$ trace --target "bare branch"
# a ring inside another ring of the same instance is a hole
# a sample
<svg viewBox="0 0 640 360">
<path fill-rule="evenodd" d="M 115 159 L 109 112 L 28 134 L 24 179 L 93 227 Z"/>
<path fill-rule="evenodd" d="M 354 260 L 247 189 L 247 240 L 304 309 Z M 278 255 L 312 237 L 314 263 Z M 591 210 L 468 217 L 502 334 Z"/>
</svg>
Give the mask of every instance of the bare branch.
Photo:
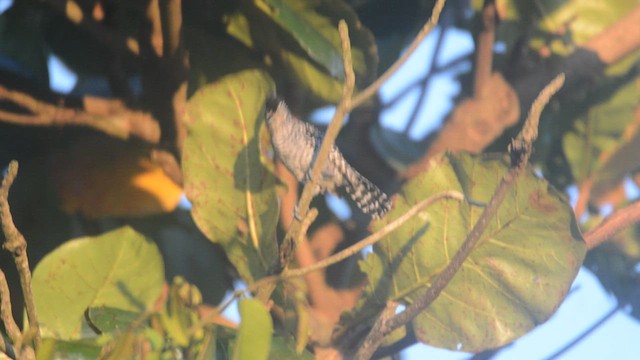
<svg viewBox="0 0 640 360">
<path fill-rule="evenodd" d="M 20 344 L 22 341 L 22 334 L 13 317 L 12 310 L 9 287 L 8 286 L 4 272 L 0 269 L 0 315 L 8 335 L 13 344 Z M 6 353 L 6 348 L 1 350 Z M 5 341 L 0 341 L 3 345 Z"/>
<path fill-rule="evenodd" d="M 151 47 L 155 53 L 157 57 L 163 57 L 164 48 L 163 46 L 164 42 L 163 29 L 161 17 L 161 13 L 159 4 L 159 0 L 150 0 L 147 5 L 146 10 L 146 15 L 149 21 L 150 25 L 149 35 L 150 39 L 149 40 Z"/>
<path fill-rule="evenodd" d="M 355 85 L 355 77 L 353 69 L 351 53 L 351 46 L 346 22 L 342 19 L 339 24 L 339 31 L 342 44 L 345 79 L 341 100 L 329 125 L 326 132 L 321 146 L 311 171 L 311 179 L 305 186 L 298 204 L 298 213 L 301 219 L 305 218 L 315 191 L 317 180 L 328 159 L 329 153 L 336 139 L 346 115 L 351 107 L 351 98 Z M 296 218 L 293 222 L 284 240 L 280 256 L 280 269 L 284 269 L 288 263 L 293 253 L 295 246 L 294 239 L 298 239 L 301 231 L 301 223 Z"/>
<path fill-rule="evenodd" d="M 23 92 L 8 89 L 0 85 L 0 100 L 7 100 L 29 111 L 29 114 L 9 112 L 0 110 L 0 121 L 27 126 L 65 126 L 72 125 L 89 127 L 120 139 L 128 139 L 130 135 L 134 135 L 150 143 L 157 143 L 160 137 L 160 131 L 157 121 L 150 115 L 144 112 L 127 109 L 119 100 L 111 100 L 87 96 L 83 98 L 84 110 L 54 105 L 41 101 Z"/>
<path fill-rule="evenodd" d="M 605 219 L 593 229 L 584 234 L 584 239 L 589 250 L 592 250 L 608 240 L 613 238 L 617 233 L 634 224 L 640 222 L 640 201 L 636 201 L 631 204 L 621 209 L 617 210 Z"/>
<path fill-rule="evenodd" d="M 540 94 L 533 105 L 523 129 L 511 145 L 509 150 L 512 160 L 510 169 L 503 177 L 483 212 L 471 231 L 459 249 L 452 258 L 448 265 L 434 279 L 430 287 L 402 312 L 390 318 L 382 316 L 377 319 L 373 327 L 355 356 L 356 359 L 369 359 L 380 345 L 385 337 L 396 329 L 407 324 L 430 305 L 440 294 L 461 267 L 466 259 L 477 244 L 490 221 L 494 216 L 507 193 L 525 169 L 532 151 L 532 143 L 537 136 L 537 127 L 542 110 L 552 95 L 558 91 L 564 82 L 564 74 L 561 74 L 552 81 Z"/>
<path fill-rule="evenodd" d="M 585 48 L 589 49 L 597 53 L 599 58 L 607 64 L 612 64 L 620 60 L 625 56 L 640 48 L 640 28 L 638 25 L 640 22 L 640 6 L 637 6 L 634 10 L 605 30 L 600 33 L 585 44 Z"/>
<path fill-rule="evenodd" d="M 0 216 L 2 228 L 5 238 L 4 248 L 12 254 L 20 277 L 21 285 L 24 298 L 27 315 L 29 322 L 29 326 L 34 332 L 36 348 L 40 340 L 38 319 L 33 294 L 31 283 L 31 274 L 26 250 L 27 246 L 25 238 L 14 225 L 8 201 L 9 190 L 17 175 L 18 169 L 18 162 L 12 161 L 8 167 L 7 173 L 2 182 L 0 190 Z"/>
<path fill-rule="evenodd" d="M 479 98 L 483 87 L 489 79 L 492 72 L 493 50 L 495 39 L 495 33 L 497 12 L 496 7 L 495 0 L 485 0 L 482 11 L 482 20 L 477 42 L 477 50 L 475 55 L 474 86 L 474 97 Z"/>
<path fill-rule="evenodd" d="M 311 272 L 325 268 L 343 260 L 357 253 L 366 247 L 374 244 L 399 227 L 430 205 L 439 200 L 444 199 L 455 199 L 460 201 L 464 200 L 464 195 L 456 191 L 446 191 L 432 196 L 418 203 L 405 213 L 392 222 L 388 224 L 379 231 L 373 234 L 351 246 L 329 257 L 310 266 L 293 270 L 285 270 L 281 276 L 283 279 L 301 276 Z"/>
<path fill-rule="evenodd" d="M 182 0 L 161 0 L 160 7 L 162 16 L 164 45 L 164 52 L 167 56 L 175 54 L 181 45 L 182 17 Z"/>
<path fill-rule="evenodd" d="M 354 96 L 351 102 L 351 105 L 348 109 L 348 111 L 361 105 L 373 95 L 407 60 L 411 56 L 422 41 L 433 29 L 437 25 L 440 15 L 445 4 L 445 0 L 437 0 L 430 18 L 424 25 L 418 34 L 414 39 L 406 52 L 392 65 L 379 78 L 365 89 Z"/>
</svg>

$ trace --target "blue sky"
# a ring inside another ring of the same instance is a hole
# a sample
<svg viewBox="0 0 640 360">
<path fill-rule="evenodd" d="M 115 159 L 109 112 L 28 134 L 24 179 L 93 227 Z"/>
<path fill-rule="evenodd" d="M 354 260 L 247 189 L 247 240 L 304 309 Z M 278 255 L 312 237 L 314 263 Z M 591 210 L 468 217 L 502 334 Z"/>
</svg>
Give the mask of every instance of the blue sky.
<svg viewBox="0 0 640 360">
<path fill-rule="evenodd" d="M 381 127 L 400 133 L 406 133 L 411 140 L 420 140 L 439 127 L 452 106 L 454 97 L 459 93 L 460 87 L 453 77 L 471 68 L 471 62 L 463 62 L 446 71 L 433 76 L 424 92 L 420 88 L 419 83 L 431 66 L 432 56 L 441 29 L 437 29 L 425 39 L 405 65 L 387 81 L 379 93 L 384 106 L 393 100 L 397 100 L 381 114 Z M 570 295 L 550 320 L 519 340 L 512 346 L 500 352 L 494 359 L 501 360 L 547 359 L 585 331 L 617 306 L 616 299 L 608 294 L 589 270 L 582 269 L 574 283 Z M 624 310 L 619 311 L 585 339 L 557 358 L 562 360 L 607 358 L 619 360 L 640 359 L 640 323 L 628 316 Z M 470 54 L 473 48 L 473 41 L 468 33 L 457 29 L 449 28 L 444 35 L 443 45 L 436 63 L 442 65 Z M 468 354 L 433 348 L 419 343 L 403 352 L 403 359 L 430 359 L 445 360 L 468 359 L 472 354 Z M 334 211 L 341 212 L 349 208 L 338 199 L 331 197 L 328 202 Z M 325 109 L 315 114 L 314 120 L 325 122 L 331 118 L 333 112 Z M 627 181 L 627 192 L 629 196 L 637 196 L 639 190 Z M 412 125 L 408 123 L 417 105 L 419 109 Z M 575 188 L 570 197 L 576 197 Z"/>
<path fill-rule="evenodd" d="M 547 322 L 499 353 L 494 359 L 507 360 L 546 359 L 582 333 L 617 306 L 616 300 L 604 290 L 594 275 L 586 269 L 582 269 L 573 285 L 573 290 L 554 316 Z M 403 99 L 398 102 L 384 113 L 381 122 L 384 127 L 400 132 L 406 132 L 414 140 L 422 138 L 438 127 L 453 104 L 452 99 L 459 91 L 459 85 L 451 79 L 458 71 L 467 71 L 472 65 L 468 63 L 453 67 L 450 71 L 434 76 L 425 96 L 420 96 L 420 89 L 416 87 L 405 94 Z M 585 339 L 557 358 L 565 360 L 582 359 L 610 359 L 623 360 L 640 359 L 640 323 L 626 313 L 624 309 L 617 313 Z M 430 67 L 431 55 L 435 47 L 438 31 L 434 31 L 421 45 L 403 68 L 394 75 L 384 86 L 381 92 L 382 104 L 405 91 L 406 86 L 425 76 L 425 70 Z M 436 63 L 443 64 L 459 58 L 472 51 L 473 43 L 469 33 L 450 28 L 445 34 L 442 48 Z M 467 359 L 470 355 L 428 347 L 418 343 L 402 353 L 404 359 Z M 407 119 L 418 102 L 422 103 L 416 121 L 411 128 L 406 131 Z"/>
</svg>

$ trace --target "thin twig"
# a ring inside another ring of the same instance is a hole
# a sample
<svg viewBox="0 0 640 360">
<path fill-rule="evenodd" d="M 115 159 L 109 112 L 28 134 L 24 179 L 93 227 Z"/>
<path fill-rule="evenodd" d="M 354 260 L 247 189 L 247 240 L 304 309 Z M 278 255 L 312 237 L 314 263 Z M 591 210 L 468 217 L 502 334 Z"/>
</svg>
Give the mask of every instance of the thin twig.
<svg viewBox="0 0 640 360">
<path fill-rule="evenodd" d="M 164 52 L 163 46 L 164 42 L 163 30 L 165 30 L 162 25 L 161 12 L 159 4 L 159 0 L 152 0 L 148 1 L 146 9 L 146 16 L 149 22 L 149 35 L 149 42 L 154 52 L 157 57 L 162 57 Z"/>
<path fill-rule="evenodd" d="M 85 110 L 53 105 L 37 99 L 28 94 L 19 91 L 8 89 L 0 85 L 0 100 L 7 100 L 29 111 L 30 114 L 11 112 L 0 110 L 0 121 L 21 125 L 32 126 L 66 126 L 71 125 L 86 126 L 121 139 L 128 139 L 131 134 L 151 143 L 157 143 L 160 137 L 160 131 L 157 121 L 148 113 L 128 109 L 120 102 L 116 100 L 101 99 L 87 96 L 83 98 Z"/>
<path fill-rule="evenodd" d="M 177 53 L 178 49 L 182 44 L 181 37 L 183 17 L 182 10 L 182 0 L 162 0 L 160 9 L 161 9 L 163 29 L 164 51 L 165 56 L 170 56 Z"/>
<path fill-rule="evenodd" d="M 13 317 L 9 288 L 7 282 L 4 272 L 0 269 L 0 315 L 8 335 L 13 344 L 20 344 L 22 339 L 22 334 Z M 3 339 L 0 339 L 0 343 L 4 343 Z M 6 348 L 1 350 L 6 353 Z"/>
<path fill-rule="evenodd" d="M 480 240 L 483 233 L 490 221 L 495 215 L 503 199 L 526 167 L 532 151 L 532 143 L 537 135 L 537 128 L 541 112 L 550 99 L 560 88 L 564 82 L 564 74 L 561 74 L 542 90 L 532 107 L 523 129 L 514 141 L 510 147 L 512 162 L 510 169 L 503 177 L 482 214 L 467 237 L 446 267 L 435 278 L 430 287 L 402 312 L 389 319 L 379 317 L 355 356 L 356 359 L 369 359 L 380 345 L 383 339 L 394 330 L 405 325 L 426 309 L 440 294 L 455 275 L 471 252 Z"/>
<path fill-rule="evenodd" d="M 640 222 L 640 201 L 636 201 L 631 204 L 614 212 L 594 228 L 584 234 L 584 239 L 588 249 L 590 250 L 595 248 L 608 240 L 613 238 L 617 233 L 634 224 Z"/>
<path fill-rule="evenodd" d="M 308 212 L 305 217 L 301 223 L 300 231 L 298 235 L 298 237 L 295 244 L 299 244 L 303 239 L 305 237 L 308 230 L 312 223 L 314 222 L 318 215 L 318 210 L 315 208 L 311 208 Z"/>
<path fill-rule="evenodd" d="M 416 215 L 435 202 L 442 199 L 455 199 L 460 201 L 464 200 L 464 195 L 456 191 L 448 191 L 442 193 L 436 194 L 420 202 L 414 206 L 404 214 L 382 228 L 382 229 L 349 247 L 325 259 L 307 267 L 291 270 L 285 270 L 281 276 L 284 279 L 307 275 L 305 274 L 325 268 L 343 260 L 357 253 L 366 247 L 374 244 L 390 233 L 398 228 Z"/>
<path fill-rule="evenodd" d="M 18 169 L 18 163 L 15 161 L 11 161 L 8 167 L 7 173 L 3 180 L 0 190 L 0 215 L 3 232 L 5 236 L 5 242 L 2 246 L 12 254 L 20 277 L 21 285 L 25 303 L 26 310 L 30 328 L 34 330 L 35 346 L 39 346 L 40 337 L 38 329 L 39 325 L 33 294 L 31 283 L 31 274 L 26 250 L 27 246 L 25 238 L 15 226 L 13 222 L 8 201 L 9 190 L 17 175 Z"/>
<path fill-rule="evenodd" d="M 243 289 L 235 291 L 231 297 L 217 308 L 215 315 L 222 313 L 231 303 L 244 294 L 254 291 L 262 286 L 281 280 L 302 276 L 314 271 L 320 270 L 343 260 L 369 246 L 374 244 L 388 234 L 392 232 L 430 205 L 439 200 L 446 198 L 460 200 L 464 200 L 464 195 L 456 191 L 446 191 L 432 196 L 420 202 L 394 221 L 388 224 L 379 231 L 373 234 L 351 246 L 319 262 L 307 267 L 293 270 L 285 270 L 280 276 L 269 276 L 261 279 Z M 312 209 L 305 220 L 312 220 L 303 222 L 301 234 L 305 234 L 308 226 L 313 220 L 314 209 Z"/>
<path fill-rule="evenodd" d="M 406 61 L 411 56 L 422 41 L 433 29 L 437 24 L 442 10 L 445 4 L 445 0 L 437 0 L 431 16 L 414 39 L 406 52 L 392 65 L 385 71 L 386 72 L 365 89 L 354 96 L 351 102 L 350 110 L 361 105 L 373 95 Z"/>
<path fill-rule="evenodd" d="M 260 287 L 277 281 L 307 275 L 305 274 L 325 268 L 343 260 L 369 246 L 374 244 L 388 234 L 395 230 L 436 201 L 447 198 L 461 201 L 464 200 L 464 195 L 456 191 L 449 191 L 436 194 L 420 202 L 394 221 L 388 224 L 379 231 L 349 247 L 325 259 L 310 266 L 293 270 L 285 270 L 280 276 L 269 276 L 261 279 L 243 289 L 235 291 L 231 297 L 217 308 L 215 315 L 222 313 L 231 303 L 244 294 L 248 292 L 252 292 Z M 306 230 L 315 217 L 313 214 L 318 212 L 312 209 L 302 225 L 301 234 L 306 233 Z"/>
<path fill-rule="evenodd" d="M 305 186 L 298 204 L 298 213 L 301 219 L 305 218 L 315 191 L 317 182 L 328 158 L 329 153 L 342 126 L 343 121 L 351 106 L 351 99 L 355 83 L 355 76 L 353 70 L 350 41 L 347 24 L 344 20 L 341 20 L 338 27 L 342 44 L 345 79 L 341 100 L 331 121 L 326 132 L 321 146 L 311 171 L 311 179 Z M 283 247 L 280 256 L 280 269 L 284 269 L 290 260 L 295 246 L 294 239 L 298 239 L 301 230 L 300 221 L 295 219 L 283 242 Z"/>
</svg>

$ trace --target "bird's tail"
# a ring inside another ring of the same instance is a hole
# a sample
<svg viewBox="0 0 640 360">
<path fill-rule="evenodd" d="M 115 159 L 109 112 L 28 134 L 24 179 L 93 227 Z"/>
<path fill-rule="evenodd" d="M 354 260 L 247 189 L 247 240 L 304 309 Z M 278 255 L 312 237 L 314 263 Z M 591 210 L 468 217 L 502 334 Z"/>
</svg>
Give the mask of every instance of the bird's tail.
<svg viewBox="0 0 640 360">
<path fill-rule="evenodd" d="M 392 205 L 387 195 L 376 186 L 350 166 L 347 166 L 344 170 L 345 183 L 344 186 L 346 192 L 361 210 L 366 214 L 370 215 L 375 219 L 383 217 L 390 209 Z"/>
</svg>

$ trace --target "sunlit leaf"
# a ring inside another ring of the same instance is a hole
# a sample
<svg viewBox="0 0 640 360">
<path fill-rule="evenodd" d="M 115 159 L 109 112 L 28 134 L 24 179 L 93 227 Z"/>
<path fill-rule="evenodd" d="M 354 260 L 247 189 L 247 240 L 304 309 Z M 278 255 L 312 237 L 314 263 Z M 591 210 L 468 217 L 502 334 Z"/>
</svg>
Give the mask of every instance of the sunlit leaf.
<svg viewBox="0 0 640 360">
<path fill-rule="evenodd" d="M 100 337 L 93 339 L 86 339 L 70 341 L 65 341 L 52 338 L 43 338 L 37 352 L 37 360 L 51 360 L 63 358 L 78 359 L 97 359 L 100 354 L 102 346 L 106 344 L 110 338 L 109 336 L 105 337 Z"/>
<path fill-rule="evenodd" d="M 267 359 L 269 355 L 273 333 L 273 325 L 271 316 L 262 302 L 256 299 L 243 299 L 238 304 L 241 320 L 233 352 L 233 360 L 254 360 Z"/>
<path fill-rule="evenodd" d="M 412 321 L 416 336 L 421 341 L 435 346 L 474 352 L 507 344 L 549 318 L 563 300 L 584 258 L 585 246 L 575 224 L 572 210 L 560 194 L 529 170 L 519 178 L 502 203 L 497 214 L 484 232 L 479 244 L 450 283 L 432 305 Z M 444 268 L 462 243 L 482 212 L 482 207 L 452 200 L 437 202 L 375 245 L 374 250 L 359 266 L 369 277 L 365 303 L 380 308 L 390 299 L 407 304 L 413 302 L 430 284 L 434 276 Z M 395 200 L 393 210 L 373 228 L 377 230 L 424 198 L 448 190 L 459 190 L 475 202 L 486 203 L 507 170 L 507 160 L 488 156 L 474 157 L 464 154 L 443 156 L 434 160 L 430 168 L 404 186 Z"/>
<path fill-rule="evenodd" d="M 124 227 L 96 237 L 87 237 L 69 241 L 47 255 L 36 267 L 33 278 L 33 290 L 43 336 L 54 337 L 60 339 L 80 339 L 85 309 L 99 307 L 108 307 L 141 314 L 153 305 L 160 294 L 164 278 L 164 270 L 161 256 L 155 244 L 130 228 Z"/>
<path fill-rule="evenodd" d="M 195 222 L 208 239 L 223 246 L 228 257 L 244 280 L 249 282 L 264 275 L 276 255 L 275 232 L 278 213 L 278 206 L 275 189 L 276 179 L 273 174 L 261 161 L 261 153 L 258 139 L 263 117 L 263 103 L 268 93 L 272 92 L 273 85 L 269 77 L 261 71 L 249 70 L 223 78 L 219 81 L 203 87 L 189 100 L 186 124 L 188 132 L 183 151 L 183 166 L 185 182 L 185 191 L 193 206 L 192 212 Z"/>
</svg>

